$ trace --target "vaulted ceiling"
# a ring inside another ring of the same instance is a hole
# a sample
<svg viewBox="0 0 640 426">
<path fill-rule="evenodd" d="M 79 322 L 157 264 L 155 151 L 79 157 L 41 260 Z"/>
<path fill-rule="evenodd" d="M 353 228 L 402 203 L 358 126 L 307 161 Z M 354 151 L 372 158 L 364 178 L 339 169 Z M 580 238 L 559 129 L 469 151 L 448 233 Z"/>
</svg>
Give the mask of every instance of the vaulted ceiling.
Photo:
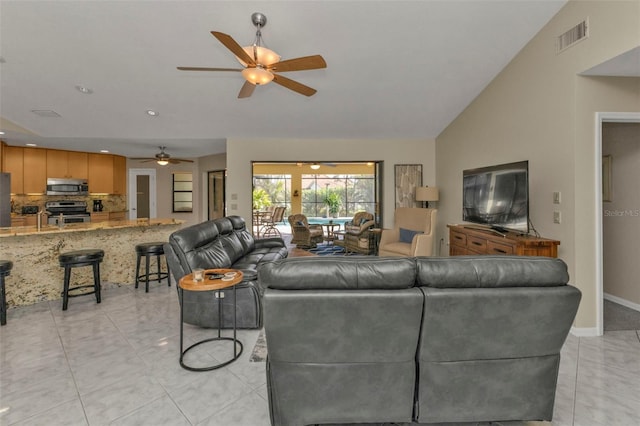
<svg viewBox="0 0 640 426">
<path fill-rule="evenodd" d="M 3 138 L 12 145 L 32 141 L 40 146 L 90 151 L 104 149 L 126 156 L 150 156 L 163 144 L 174 157 L 193 157 L 224 152 L 226 138 L 434 138 L 463 110 L 564 4 L 566 0 L 380 1 L 0 1 L 0 113 Z M 319 91 L 309 98 L 272 83 L 257 88 L 249 99 L 236 98 L 244 80 L 238 72 L 178 72 L 177 66 L 240 68 L 232 53 L 210 34 L 213 29 L 230 35 L 242 45 L 251 45 L 256 31 L 250 19 L 252 12 L 263 12 L 269 20 L 261 32 L 267 45 L 286 59 L 321 53 L 327 63 L 326 69 L 285 73 L 288 77 Z M 55 111 L 56 117 L 37 115 L 38 110 Z M 88 87 L 93 93 L 83 94 L 76 86 Z M 147 115 L 146 110 L 158 111 L 157 117 Z"/>
</svg>

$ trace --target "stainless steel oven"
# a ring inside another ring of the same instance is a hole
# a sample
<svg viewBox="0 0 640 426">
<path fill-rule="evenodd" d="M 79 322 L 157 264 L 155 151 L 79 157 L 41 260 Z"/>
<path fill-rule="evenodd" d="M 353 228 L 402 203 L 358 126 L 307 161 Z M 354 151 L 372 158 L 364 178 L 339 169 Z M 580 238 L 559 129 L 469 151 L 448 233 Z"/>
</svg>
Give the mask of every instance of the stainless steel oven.
<svg viewBox="0 0 640 426">
<path fill-rule="evenodd" d="M 88 195 L 88 184 L 87 180 L 81 179 L 71 179 L 47 178 L 47 184 L 46 195 Z"/>
<path fill-rule="evenodd" d="M 90 214 L 87 210 L 87 203 L 83 201 L 63 200 L 65 201 L 53 201 L 45 203 L 45 209 L 50 215 L 47 220 L 47 224 L 60 225 L 60 220 L 62 220 L 62 224 L 90 222 Z"/>
</svg>

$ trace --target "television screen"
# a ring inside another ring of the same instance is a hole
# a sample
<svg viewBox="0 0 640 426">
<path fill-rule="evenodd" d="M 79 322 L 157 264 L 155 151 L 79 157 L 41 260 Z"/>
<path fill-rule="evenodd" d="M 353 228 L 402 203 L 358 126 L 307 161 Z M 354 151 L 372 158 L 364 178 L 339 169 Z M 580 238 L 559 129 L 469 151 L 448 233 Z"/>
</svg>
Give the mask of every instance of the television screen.
<svg viewBox="0 0 640 426">
<path fill-rule="evenodd" d="M 528 222 L 529 200 L 528 193 L 528 161 L 519 162 L 467 170 L 463 170 L 463 220 L 469 222 L 485 225 L 500 231 L 511 230 L 524 233 L 529 233 Z"/>
</svg>

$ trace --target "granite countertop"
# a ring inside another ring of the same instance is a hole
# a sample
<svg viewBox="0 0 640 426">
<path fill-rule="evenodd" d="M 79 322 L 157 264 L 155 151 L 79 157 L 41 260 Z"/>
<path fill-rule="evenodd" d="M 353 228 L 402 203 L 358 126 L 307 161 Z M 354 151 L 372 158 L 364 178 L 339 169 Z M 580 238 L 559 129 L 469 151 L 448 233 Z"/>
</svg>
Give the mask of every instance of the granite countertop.
<svg viewBox="0 0 640 426">
<path fill-rule="evenodd" d="M 55 225 L 43 225 L 39 232 L 36 226 L 10 227 L 8 228 L 0 228 L 0 237 L 23 236 L 63 233 L 76 232 L 83 232 L 106 229 L 116 229 L 138 227 L 151 227 L 167 225 L 179 225 L 184 223 L 184 221 L 171 218 L 164 219 L 150 219 L 127 220 L 111 221 L 92 223 L 93 222 L 66 224 L 62 227 Z"/>
</svg>

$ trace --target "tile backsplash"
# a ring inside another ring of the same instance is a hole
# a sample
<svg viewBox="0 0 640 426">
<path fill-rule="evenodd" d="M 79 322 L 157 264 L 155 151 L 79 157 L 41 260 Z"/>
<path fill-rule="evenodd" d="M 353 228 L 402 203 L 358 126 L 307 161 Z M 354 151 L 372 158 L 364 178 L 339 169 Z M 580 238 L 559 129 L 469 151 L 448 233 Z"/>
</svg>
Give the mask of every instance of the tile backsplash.
<svg viewBox="0 0 640 426">
<path fill-rule="evenodd" d="M 102 199 L 104 208 L 103 211 L 124 211 L 127 209 L 126 204 L 126 195 L 121 195 L 79 196 L 57 196 L 35 195 L 13 195 L 12 197 L 13 213 L 21 214 L 23 206 L 32 205 L 38 206 L 40 209 L 44 208 L 45 203 L 49 201 L 66 200 L 77 200 L 86 201 L 88 211 L 92 211 L 93 203 L 93 199 Z"/>
</svg>

